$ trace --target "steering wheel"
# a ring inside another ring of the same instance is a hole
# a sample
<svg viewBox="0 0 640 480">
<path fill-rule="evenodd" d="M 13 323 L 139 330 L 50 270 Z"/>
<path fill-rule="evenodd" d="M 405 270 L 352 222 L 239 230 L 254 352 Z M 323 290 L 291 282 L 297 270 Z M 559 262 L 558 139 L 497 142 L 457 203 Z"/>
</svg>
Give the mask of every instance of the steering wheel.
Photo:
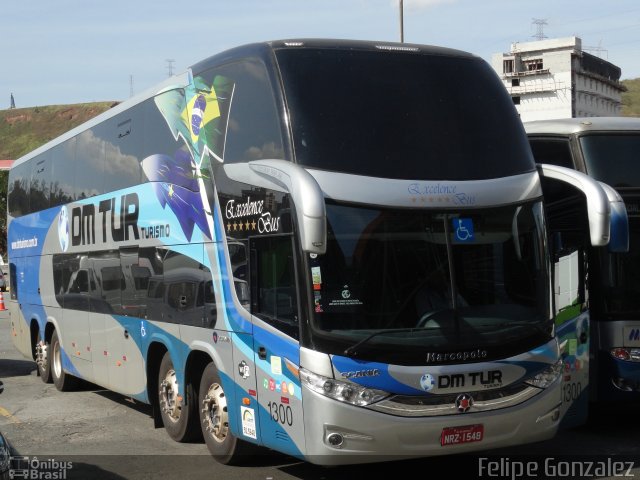
<svg viewBox="0 0 640 480">
<path fill-rule="evenodd" d="M 421 316 L 416 325 L 416 328 L 422 328 L 426 327 L 430 320 L 435 317 L 441 313 L 446 312 L 453 310 L 452 308 L 448 307 L 425 313 Z"/>
</svg>

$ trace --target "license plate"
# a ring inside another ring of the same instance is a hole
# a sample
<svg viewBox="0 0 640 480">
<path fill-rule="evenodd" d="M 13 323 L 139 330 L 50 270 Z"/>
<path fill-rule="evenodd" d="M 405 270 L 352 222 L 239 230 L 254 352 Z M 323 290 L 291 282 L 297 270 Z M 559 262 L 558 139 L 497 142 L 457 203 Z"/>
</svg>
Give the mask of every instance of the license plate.
<svg viewBox="0 0 640 480">
<path fill-rule="evenodd" d="M 455 445 L 460 444 L 482 441 L 484 434 L 484 426 L 481 424 L 472 425 L 443 428 L 441 435 L 441 446 Z"/>
</svg>

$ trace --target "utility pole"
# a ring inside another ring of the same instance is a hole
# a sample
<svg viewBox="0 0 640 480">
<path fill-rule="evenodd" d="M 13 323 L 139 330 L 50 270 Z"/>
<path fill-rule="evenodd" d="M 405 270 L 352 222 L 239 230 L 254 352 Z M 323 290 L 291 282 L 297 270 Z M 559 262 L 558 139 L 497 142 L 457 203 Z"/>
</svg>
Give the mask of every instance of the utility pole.
<svg viewBox="0 0 640 480">
<path fill-rule="evenodd" d="M 167 69 L 168 77 L 174 76 L 173 75 L 173 65 L 175 61 L 174 59 L 166 59 L 167 65 Z"/>
<path fill-rule="evenodd" d="M 399 14 L 400 34 L 400 42 L 404 44 L 404 37 L 403 16 L 403 0 L 399 0 Z"/>
</svg>

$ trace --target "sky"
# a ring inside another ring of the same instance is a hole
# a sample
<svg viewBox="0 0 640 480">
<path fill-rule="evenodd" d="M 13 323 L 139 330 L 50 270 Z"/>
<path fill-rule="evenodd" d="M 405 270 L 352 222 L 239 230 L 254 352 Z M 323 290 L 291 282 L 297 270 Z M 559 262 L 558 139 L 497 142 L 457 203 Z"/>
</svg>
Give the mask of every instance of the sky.
<svg viewBox="0 0 640 480">
<path fill-rule="evenodd" d="M 9 107 L 12 93 L 17 108 L 99 101 L 122 101 L 163 81 L 168 75 L 170 67 L 174 74 L 183 72 L 192 64 L 234 46 L 261 41 L 296 38 L 329 38 L 395 41 L 400 39 L 399 0 L 211 0 L 199 2 L 156 0 L 3 0 L 0 10 L 0 110 Z M 404 0 L 404 42 L 443 46 L 471 52 L 490 62 L 492 54 L 509 51 L 511 43 L 533 41 L 538 30 L 534 19 L 544 20 L 543 33 L 547 38 L 581 37 L 583 49 L 622 68 L 622 79 L 640 78 L 640 1 L 632 0 Z"/>
</svg>

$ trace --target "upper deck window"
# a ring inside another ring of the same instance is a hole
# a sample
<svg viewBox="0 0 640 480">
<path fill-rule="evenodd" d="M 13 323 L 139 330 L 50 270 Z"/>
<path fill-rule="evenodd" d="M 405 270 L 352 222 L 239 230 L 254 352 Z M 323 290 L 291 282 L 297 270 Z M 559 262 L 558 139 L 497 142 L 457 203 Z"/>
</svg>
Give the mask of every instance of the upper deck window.
<svg viewBox="0 0 640 480">
<path fill-rule="evenodd" d="M 534 165 L 522 127 L 510 97 L 490 66 L 480 58 L 419 53 L 310 48 L 277 50 L 276 55 L 282 75 L 286 100 L 288 104 L 296 161 L 308 167 L 362 175 L 401 179 L 474 180 L 508 176 L 534 170 Z"/>
<path fill-rule="evenodd" d="M 209 147 L 213 154 L 227 163 L 243 162 L 260 159 L 281 159 L 285 158 L 281 132 L 281 125 L 266 68 L 259 60 L 249 58 L 216 67 L 199 73 L 196 78 L 197 84 L 205 86 L 216 94 L 220 116 L 216 124 L 217 137 L 213 137 Z"/>
</svg>

